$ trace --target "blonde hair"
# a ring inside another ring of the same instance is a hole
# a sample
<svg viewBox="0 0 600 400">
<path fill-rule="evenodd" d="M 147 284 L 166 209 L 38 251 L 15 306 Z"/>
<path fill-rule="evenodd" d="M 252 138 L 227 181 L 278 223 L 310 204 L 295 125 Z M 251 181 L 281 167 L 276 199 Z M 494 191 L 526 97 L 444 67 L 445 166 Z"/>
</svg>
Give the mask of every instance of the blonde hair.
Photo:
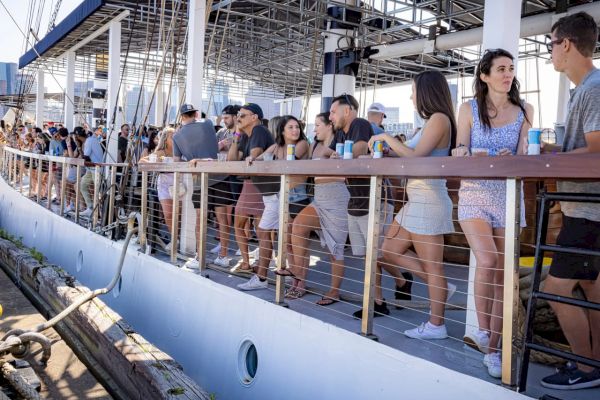
<svg viewBox="0 0 600 400">
<path fill-rule="evenodd" d="M 158 151 L 166 151 L 167 141 L 168 138 L 174 136 L 172 135 L 176 132 L 174 128 L 169 127 L 164 129 L 163 129 L 159 137 L 159 141 L 155 150 L 155 152 Z"/>
</svg>

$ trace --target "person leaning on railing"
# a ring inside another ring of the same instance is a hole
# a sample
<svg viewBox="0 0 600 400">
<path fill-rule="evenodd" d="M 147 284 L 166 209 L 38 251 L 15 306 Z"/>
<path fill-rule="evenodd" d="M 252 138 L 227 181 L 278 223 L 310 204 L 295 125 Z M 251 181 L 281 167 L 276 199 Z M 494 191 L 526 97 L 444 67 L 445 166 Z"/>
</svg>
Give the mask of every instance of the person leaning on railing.
<svg viewBox="0 0 600 400">
<path fill-rule="evenodd" d="M 174 193 L 172 193 L 174 185 L 174 173 L 159 173 L 156 182 L 156 186 L 159 202 L 162 210 L 166 225 L 171 235 L 173 234 L 172 229 L 173 203 Z M 152 155 L 146 156 L 139 160 L 140 163 L 149 162 L 162 162 L 169 158 L 173 157 L 173 136 L 175 132 L 175 128 L 165 128 L 159 135 L 158 143 Z M 171 252 L 172 241 L 165 246 L 165 251 Z"/>
<path fill-rule="evenodd" d="M 576 86 L 571 93 L 565 127 L 565 136 L 562 146 L 545 144 L 543 152 L 600 153 L 600 71 L 593 66 L 592 59 L 598 36 L 598 28 L 593 18 L 585 13 L 578 13 L 561 18 L 553 25 L 551 38 L 548 47 L 555 70 L 564 73 Z M 588 301 L 600 303 L 600 258 L 596 257 L 558 252 L 553 255 L 552 264 L 544 285 L 544 292 L 571 298 L 576 285 L 582 288 Z M 592 359 L 600 360 L 600 312 L 549 301 L 558 318 L 561 327 L 573 353 Z M 562 226 L 555 245 L 600 251 L 600 204 L 569 202 L 560 202 L 563 215 Z M 553 389 L 579 389 L 600 386 L 600 369 L 586 365 L 569 362 L 566 367 L 558 369 L 556 373 L 542 379 L 541 385 Z M 577 193 L 600 193 L 600 182 L 579 182 L 557 181 L 558 192 Z"/>
<path fill-rule="evenodd" d="M 266 285 L 266 278 L 269 265 L 272 259 L 274 234 L 279 228 L 280 176 L 253 176 L 251 179 L 261 193 L 264 205 L 264 209 L 257 230 L 257 235 L 259 239 L 259 260 L 257 272 L 249 281 L 237 286 L 242 290 L 264 289 Z M 250 156 L 245 160 L 249 165 L 256 160 L 264 160 L 267 156 L 274 160 L 287 160 L 288 146 L 294 146 L 294 159 L 307 159 L 309 146 L 305 135 L 300 126 L 298 119 L 290 115 L 282 116 L 276 131 L 275 143 L 269 147 L 258 157 Z M 290 178 L 288 197 L 289 203 L 289 211 L 287 244 L 288 262 L 294 264 L 294 256 L 291 244 L 291 226 L 296 216 L 309 202 L 306 190 L 306 177 L 296 176 Z"/>
<path fill-rule="evenodd" d="M 228 152 L 228 161 L 238 161 L 245 160 L 249 157 L 257 157 L 273 144 L 274 140 L 271 134 L 262 124 L 263 112 L 259 105 L 252 103 L 245 103 L 241 108 L 237 118 L 237 131 Z M 236 241 L 241 253 L 242 261 L 236 268 L 237 272 L 253 273 L 253 269 L 250 265 L 250 258 L 248 248 L 248 232 L 245 227 L 251 216 L 258 220 L 263 214 L 264 204 L 260 193 L 249 177 L 245 177 L 240 195 L 235 208 L 234 224 Z M 259 277 L 260 284 L 267 288 L 266 279 L 262 282 Z"/>
<path fill-rule="evenodd" d="M 321 243 L 329 249 L 331 264 L 331 289 L 316 303 L 324 306 L 333 304 L 341 299 L 339 291 L 344 274 L 344 250 L 348 235 L 348 229 L 347 208 L 350 195 L 345 184 L 345 179 L 337 177 L 315 177 L 314 195 L 313 202 L 302 210 L 296 217 L 292 226 L 291 244 L 294 261 L 288 268 L 275 271 L 278 275 L 294 277 L 292 285 L 286 294 L 286 298 L 301 298 L 306 292 L 305 283 L 310 259 L 309 254 L 309 239 L 311 230 L 320 232 Z M 315 141 L 309 151 L 309 158 L 313 160 L 328 159 L 333 152 L 330 146 L 334 139 L 333 125 L 329 118 L 329 111 L 317 115 L 315 122 Z"/>
<path fill-rule="evenodd" d="M 83 156 L 84 160 L 93 163 L 102 163 L 104 154 L 99 140 L 99 136 L 90 136 L 89 138 L 84 130 L 79 130 L 76 135 L 83 144 Z M 83 200 L 87 208 L 79 214 L 83 217 L 88 217 L 92 215 L 93 200 L 90 192 L 90 188 L 94 181 L 95 166 L 88 166 L 85 173 L 80 183 L 80 188 Z"/>
<path fill-rule="evenodd" d="M 77 167 L 71 164 L 68 168 L 66 181 L 65 196 L 64 205 L 65 203 L 65 213 L 67 213 L 75 210 L 76 190 L 80 190 L 76 188 L 77 176 Z M 67 130 L 67 136 L 63 138 L 64 146 L 66 149 L 65 156 L 71 158 L 82 158 L 83 150 L 82 152 L 83 143 L 74 132 L 69 134 Z M 60 132 L 67 128 L 60 128 L 59 131 Z M 76 133 L 79 127 L 75 127 L 75 131 Z M 85 174 L 85 171 L 81 172 Z"/>
<path fill-rule="evenodd" d="M 456 287 L 446 281 L 443 264 L 444 234 L 455 232 L 452 221 L 452 203 L 449 197 L 445 179 L 409 179 L 406 184 L 407 202 L 399 212 L 387 233 L 382 246 L 382 257 L 378 260 L 375 287 L 375 317 L 390 313 L 382 296 L 381 279 L 381 267 L 394 277 L 396 284 L 396 300 L 411 300 L 412 272 L 427 283 L 431 305 L 429 320 L 417 327 L 403 332 L 407 337 L 421 339 L 444 339 L 448 337 L 444 319 L 445 305 Z M 373 136 L 368 143 L 371 150 L 377 140 L 386 143 L 394 154 L 400 157 L 446 157 L 455 144 L 456 124 L 449 87 L 443 75 L 436 71 L 427 71 L 417 75 L 413 82 L 411 99 L 420 117 L 424 119 L 425 124 L 421 130 L 406 143 L 386 133 Z M 362 318 L 362 310 L 355 313 L 355 317 Z M 400 273 L 397 267 L 405 269 L 410 272 Z M 416 252 L 409 250 L 412 245 Z"/>
<path fill-rule="evenodd" d="M 462 180 L 459 191 L 458 220 L 476 259 L 475 286 L 475 304 L 479 330 L 473 333 L 468 331 L 464 339 L 467 344 L 485 353 L 483 362 L 491 376 L 498 378 L 502 376 L 501 357 L 499 346 L 502 329 L 505 219 L 506 182 L 502 180 Z M 502 156 L 525 154 L 525 140 L 533 113 L 533 107 L 520 99 L 519 84 L 515 76 L 513 56 L 504 49 L 486 50 L 476 69 L 474 84 L 474 99 L 461 105 L 459 109 L 457 147 L 451 151 L 454 156 L 484 156 L 496 154 Z M 525 227 L 523 200 L 521 196 L 521 227 Z"/>
<path fill-rule="evenodd" d="M 330 118 L 333 123 L 337 134 L 329 147 L 335 152 L 331 154 L 331 158 L 341 158 L 335 150 L 338 143 L 342 144 L 348 141 L 353 141 L 351 158 L 358 158 L 368 156 L 368 142 L 373 135 L 372 125 L 367 120 L 358 117 L 359 102 L 351 95 L 344 94 L 333 99 L 330 109 Z M 347 178 L 348 191 L 351 195 L 348 204 L 348 228 L 353 256 L 365 256 L 366 248 L 368 228 L 368 214 L 370 190 L 368 178 Z M 393 216 L 393 207 L 391 195 L 386 185 L 382 185 L 382 199 L 379 225 L 380 231 L 379 249 L 383 241 L 385 232 L 391 224 Z"/>
</svg>

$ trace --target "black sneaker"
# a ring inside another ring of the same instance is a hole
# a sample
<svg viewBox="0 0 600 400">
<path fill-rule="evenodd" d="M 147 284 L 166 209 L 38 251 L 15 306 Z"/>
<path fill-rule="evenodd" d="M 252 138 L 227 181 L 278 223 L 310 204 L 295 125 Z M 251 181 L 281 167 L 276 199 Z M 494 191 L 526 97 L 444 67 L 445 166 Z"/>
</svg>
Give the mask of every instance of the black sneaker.
<svg viewBox="0 0 600 400">
<path fill-rule="evenodd" d="M 561 390 L 572 390 L 588 388 L 592 388 L 600 385 L 600 369 L 596 369 L 591 372 L 587 373 L 578 369 L 576 364 L 569 362 L 564 368 L 558 368 L 556 373 L 546 377 L 541 380 L 541 385 L 547 388 Z"/>
<path fill-rule="evenodd" d="M 374 317 L 379 317 L 390 314 L 390 312 L 384 299 L 381 304 L 374 303 Z M 353 317 L 357 319 L 362 319 L 362 309 L 359 310 L 353 313 Z"/>
<path fill-rule="evenodd" d="M 395 299 L 398 300 L 410 301 L 412 298 L 411 294 L 412 284 L 414 279 L 413 275 L 409 272 L 401 272 L 406 281 L 404 285 L 400 287 L 396 285 L 395 290 Z M 404 307 L 397 304 L 395 309 L 404 309 Z"/>
</svg>

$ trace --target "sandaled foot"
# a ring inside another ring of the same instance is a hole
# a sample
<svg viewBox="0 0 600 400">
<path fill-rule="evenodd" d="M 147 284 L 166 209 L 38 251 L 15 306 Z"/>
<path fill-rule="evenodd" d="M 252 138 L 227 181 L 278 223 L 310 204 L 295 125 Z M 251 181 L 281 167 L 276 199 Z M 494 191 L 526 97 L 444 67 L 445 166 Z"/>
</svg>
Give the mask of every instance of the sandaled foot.
<svg viewBox="0 0 600 400">
<path fill-rule="evenodd" d="M 306 290 L 295 287 L 291 287 L 293 288 L 288 289 L 285 295 L 285 298 L 290 299 L 298 299 L 302 297 L 306 294 Z"/>
<path fill-rule="evenodd" d="M 296 278 L 296 275 L 289 269 L 278 269 L 273 272 L 277 275 L 286 277 L 289 276 L 295 278 Z"/>
<path fill-rule="evenodd" d="M 336 303 L 340 301 L 340 299 L 326 296 L 325 296 L 316 302 L 317 305 L 326 306 L 328 306 Z"/>
</svg>

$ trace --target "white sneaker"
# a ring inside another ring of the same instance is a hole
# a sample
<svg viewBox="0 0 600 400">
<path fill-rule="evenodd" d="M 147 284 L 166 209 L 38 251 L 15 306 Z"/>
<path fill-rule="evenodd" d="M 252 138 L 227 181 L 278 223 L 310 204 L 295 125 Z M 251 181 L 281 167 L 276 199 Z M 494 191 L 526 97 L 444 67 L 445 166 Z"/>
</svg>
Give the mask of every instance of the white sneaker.
<svg viewBox="0 0 600 400">
<path fill-rule="evenodd" d="M 242 254 L 240 249 L 238 249 L 235 254 L 237 256 L 241 256 Z"/>
<path fill-rule="evenodd" d="M 404 331 L 404 334 L 410 338 L 417 339 L 432 340 L 441 339 L 445 339 L 448 337 L 447 330 L 445 325 L 438 326 L 434 325 L 429 322 L 426 322 L 415 328 Z"/>
<path fill-rule="evenodd" d="M 463 338 L 465 344 L 474 349 L 484 353 L 486 352 L 489 346 L 490 336 L 489 332 L 482 330 L 478 330 L 474 332 L 472 331 L 467 332 Z"/>
<path fill-rule="evenodd" d="M 483 364 L 487 367 L 489 375 L 495 378 L 502 378 L 502 368 L 501 353 L 497 352 L 493 352 L 495 353 L 490 353 L 485 355 L 483 359 Z"/>
<path fill-rule="evenodd" d="M 269 264 L 269 269 L 275 271 L 277 268 L 277 264 L 276 259 L 272 259 Z"/>
<path fill-rule="evenodd" d="M 263 281 L 262 282 L 259 278 L 256 274 L 251 277 L 249 281 L 245 282 L 246 283 L 238 284 L 237 287 L 241 290 L 247 291 L 254 290 L 266 289 L 268 288 L 268 284 L 267 280 Z"/>
<path fill-rule="evenodd" d="M 87 208 L 87 209 L 79 213 L 79 216 L 84 217 L 88 217 L 92 215 L 93 211 L 91 208 Z"/>
<path fill-rule="evenodd" d="M 447 284 L 447 298 L 446 303 L 448 303 L 456 291 L 457 290 L 457 286 L 449 282 Z"/>
<path fill-rule="evenodd" d="M 221 244 L 220 243 L 218 244 L 210 250 L 210 253 L 214 254 L 218 254 L 220 252 L 221 248 Z"/>
<path fill-rule="evenodd" d="M 228 257 L 224 257 L 218 256 L 218 257 L 214 259 L 212 263 L 218 266 L 228 268 L 230 267 L 229 262 L 230 264 L 230 258 Z"/>
<path fill-rule="evenodd" d="M 172 246 L 172 242 L 170 242 L 164 246 L 164 250 L 169 254 L 171 253 Z"/>
<path fill-rule="evenodd" d="M 198 258 L 191 258 L 193 259 L 189 259 L 184 265 L 183 268 L 189 270 L 194 270 L 192 271 L 199 270 L 200 267 Z"/>
<path fill-rule="evenodd" d="M 74 207 L 73 204 L 68 204 L 70 205 L 65 206 L 63 213 L 69 213 L 73 211 L 74 211 Z"/>
<path fill-rule="evenodd" d="M 251 251 L 249 251 L 249 258 L 258 259 L 259 257 L 259 247 L 257 247 L 257 248 Z"/>
</svg>

